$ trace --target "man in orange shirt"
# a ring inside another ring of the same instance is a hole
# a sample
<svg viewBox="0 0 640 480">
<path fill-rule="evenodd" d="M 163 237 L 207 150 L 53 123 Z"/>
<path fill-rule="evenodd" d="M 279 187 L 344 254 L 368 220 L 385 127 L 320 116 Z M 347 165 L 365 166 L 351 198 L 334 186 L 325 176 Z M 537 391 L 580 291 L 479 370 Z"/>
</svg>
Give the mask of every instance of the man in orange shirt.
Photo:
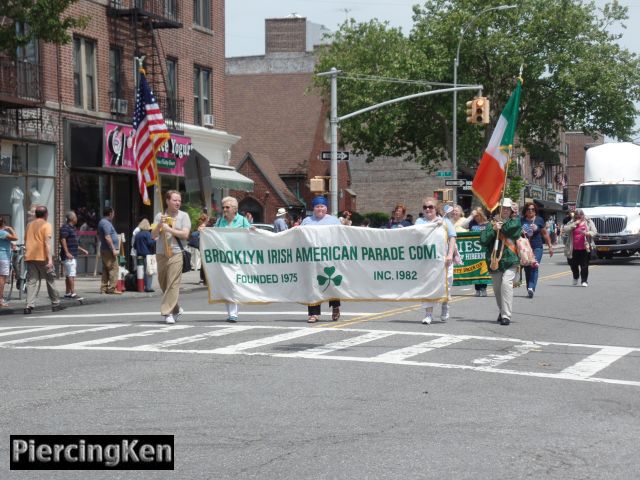
<svg viewBox="0 0 640 480">
<path fill-rule="evenodd" d="M 46 206 L 37 206 L 35 210 L 35 219 L 27 227 L 25 238 L 25 263 L 27 270 L 27 298 L 24 314 L 31 314 L 35 304 L 35 298 L 37 294 L 37 285 L 43 278 L 46 283 L 48 295 L 52 303 L 52 311 L 58 311 L 64 308 L 60 303 L 59 293 L 54 285 L 55 273 L 51 246 L 52 234 L 52 226 L 47 222 L 48 212 Z"/>
</svg>

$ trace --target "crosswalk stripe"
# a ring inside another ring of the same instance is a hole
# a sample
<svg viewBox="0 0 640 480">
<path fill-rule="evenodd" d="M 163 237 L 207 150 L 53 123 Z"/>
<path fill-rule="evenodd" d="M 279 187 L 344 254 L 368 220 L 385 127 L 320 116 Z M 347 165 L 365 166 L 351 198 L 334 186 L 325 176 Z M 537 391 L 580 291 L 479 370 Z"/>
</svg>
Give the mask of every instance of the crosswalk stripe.
<svg viewBox="0 0 640 480">
<path fill-rule="evenodd" d="M 102 326 L 77 330 L 72 330 L 64 332 L 58 333 L 18 339 L 0 342 L 0 346 L 13 345 L 51 339 L 80 334 L 85 333 L 107 330 L 121 327 L 121 325 L 111 325 L 107 326 Z"/>
<path fill-rule="evenodd" d="M 492 368 L 495 368 L 514 359 L 525 355 L 534 350 L 539 350 L 540 346 L 531 342 L 516 345 L 506 353 L 502 354 L 494 354 L 481 358 L 476 359 L 471 362 L 475 365 L 480 365 Z"/>
<path fill-rule="evenodd" d="M 45 331 L 59 329 L 69 327 L 69 325 L 53 325 L 51 326 L 43 326 L 30 328 L 19 330 L 14 330 L 2 332 L 0 333 L 0 337 L 29 333 Z"/>
<path fill-rule="evenodd" d="M 350 338 L 336 342 L 289 354 L 283 354 L 281 355 L 287 357 L 306 358 L 311 358 L 339 350 L 341 350 L 391 336 L 393 334 L 389 332 L 371 332 L 366 334 Z"/>
<path fill-rule="evenodd" d="M 322 332 L 322 330 L 307 328 L 306 329 L 294 330 L 289 332 L 260 339 L 244 342 L 237 344 L 210 350 L 211 353 L 226 354 L 235 354 L 243 351 L 268 345 L 306 336 Z"/>
<path fill-rule="evenodd" d="M 106 344 L 137 337 L 143 337 L 174 330 L 192 328 L 190 325 L 171 325 L 169 326 L 127 334 L 111 337 L 80 342 L 58 346 L 57 349 L 73 349 L 85 347 L 89 347 Z"/>
<path fill-rule="evenodd" d="M 606 347 L 571 366 L 562 370 L 561 375 L 574 376 L 582 378 L 589 378 L 631 352 L 635 351 L 635 349 L 620 347 Z"/>
<path fill-rule="evenodd" d="M 394 363 L 402 361 L 408 358 L 440 348 L 446 347 L 465 340 L 464 338 L 452 335 L 445 335 L 428 341 L 402 348 L 380 354 L 372 359 L 376 361 Z"/>
<path fill-rule="evenodd" d="M 234 326 L 190 336 L 176 338 L 153 344 L 148 344 L 135 347 L 132 347 L 132 350 L 148 351 L 164 349 L 165 348 L 192 343 L 208 339 L 213 337 L 217 337 L 249 330 L 253 327 L 247 326 Z"/>
</svg>

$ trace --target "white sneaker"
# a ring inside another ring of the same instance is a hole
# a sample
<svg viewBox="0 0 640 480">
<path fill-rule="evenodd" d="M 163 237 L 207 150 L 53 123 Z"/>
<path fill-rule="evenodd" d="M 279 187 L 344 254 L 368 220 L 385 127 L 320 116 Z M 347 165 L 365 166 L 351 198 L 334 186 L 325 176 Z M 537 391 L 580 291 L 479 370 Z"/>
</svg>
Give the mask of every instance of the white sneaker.
<svg viewBox="0 0 640 480">
<path fill-rule="evenodd" d="M 577 286 L 578 284 L 578 279 L 573 279 L 573 283 L 572 281 L 573 286 Z"/>
<path fill-rule="evenodd" d="M 588 283 L 586 282 L 582 282 L 581 286 L 584 287 L 588 287 Z"/>
<path fill-rule="evenodd" d="M 427 325 L 431 324 L 432 320 L 432 315 L 430 314 L 426 314 L 422 321 L 422 324 L 426 324 Z"/>
<path fill-rule="evenodd" d="M 175 324 L 175 319 L 173 315 L 171 314 L 164 316 L 165 320 L 165 323 L 168 324 Z"/>
<path fill-rule="evenodd" d="M 179 307 L 179 311 L 175 314 L 174 320 L 177 321 L 180 319 L 184 312 L 183 308 L 181 307 Z"/>
<path fill-rule="evenodd" d="M 441 320 L 442 322 L 446 322 L 449 318 L 449 307 L 448 303 L 443 303 L 442 305 L 441 316 Z"/>
</svg>

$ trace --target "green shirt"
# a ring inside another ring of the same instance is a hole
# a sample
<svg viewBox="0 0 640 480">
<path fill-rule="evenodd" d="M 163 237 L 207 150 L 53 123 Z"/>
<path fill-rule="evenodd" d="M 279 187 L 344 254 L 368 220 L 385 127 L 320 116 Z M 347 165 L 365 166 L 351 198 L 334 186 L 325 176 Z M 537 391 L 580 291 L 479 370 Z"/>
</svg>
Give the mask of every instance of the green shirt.
<svg viewBox="0 0 640 480">
<path fill-rule="evenodd" d="M 486 229 L 480 232 L 480 243 L 486 247 L 486 260 L 487 266 L 491 271 L 491 256 L 493 251 L 497 233 L 489 224 Z M 498 271 L 505 271 L 515 265 L 519 265 L 519 257 L 507 246 L 502 247 L 502 241 L 498 241 L 498 254 L 503 248 L 502 256 L 499 262 Z M 515 217 L 509 219 L 503 223 L 501 231 L 505 236 L 513 241 L 515 248 L 515 242 L 521 235 L 522 226 L 519 218 Z"/>
<path fill-rule="evenodd" d="M 243 228 L 250 228 L 251 225 L 247 219 L 243 216 L 237 213 L 234 218 L 230 224 L 229 223 L 224 216 L 219 218 L 215 225 L 217 227 Z"/>
</svg>

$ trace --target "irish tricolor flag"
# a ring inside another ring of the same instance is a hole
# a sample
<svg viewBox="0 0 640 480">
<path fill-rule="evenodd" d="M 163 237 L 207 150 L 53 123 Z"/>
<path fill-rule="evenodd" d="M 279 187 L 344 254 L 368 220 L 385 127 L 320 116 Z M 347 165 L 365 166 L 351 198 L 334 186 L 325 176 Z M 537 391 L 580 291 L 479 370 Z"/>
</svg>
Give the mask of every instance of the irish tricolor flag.
<svg viewBox="0 0 640 480">
<path fill-rule="evenodd" d="M 472 191 L 481 201 L 488 210 L 492 211 L 499 205 L 506 178 L 506 171 L 510 158 L 510 151 L 513 145 L 518 114 L 522 80 L 518 78 L 517 85 L 499 119 L 485 151 L 472 183 Z"/>
</svg>

